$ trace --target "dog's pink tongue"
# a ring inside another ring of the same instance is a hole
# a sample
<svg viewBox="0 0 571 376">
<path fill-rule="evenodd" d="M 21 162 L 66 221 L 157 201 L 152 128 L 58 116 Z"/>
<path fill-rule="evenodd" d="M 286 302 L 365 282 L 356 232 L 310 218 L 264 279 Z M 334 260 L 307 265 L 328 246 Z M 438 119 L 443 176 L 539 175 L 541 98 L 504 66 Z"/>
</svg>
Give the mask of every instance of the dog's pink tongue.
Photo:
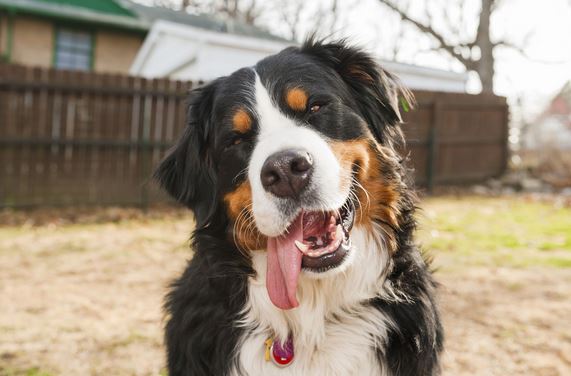
<svg viewBox="0 0 571 376">
<path fill-rule="evenodd" d="M 299 304 L 296 297 L 296 292 L 299 274 L 301 269 L 302 259 L 303 255 L 294 244 L 294 240 L 303 241 L 303 215 L 299 215 L 297 219 L 290 226 L 286 234 L 275 238 L 268 238 L 267 247 L 267 266 L 266 285 L 270 299 L 274 305 L 282 309 L 289 309 L 297 307 Z"/>
</svg>

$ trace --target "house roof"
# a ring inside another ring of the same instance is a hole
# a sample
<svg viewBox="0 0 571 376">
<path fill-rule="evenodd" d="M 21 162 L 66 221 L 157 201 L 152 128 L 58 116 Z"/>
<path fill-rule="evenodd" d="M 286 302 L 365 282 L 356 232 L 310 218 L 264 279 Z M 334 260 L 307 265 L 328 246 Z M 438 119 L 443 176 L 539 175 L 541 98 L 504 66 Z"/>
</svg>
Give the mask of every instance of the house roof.
<svg viewBox="0 0 571 376">
<path fill-rule="evenodd" d="M 262 29 L 239 22 L 221 19 L 211 15 L 203 14 L 196 15 L 160 7 L 151 7 L 138 4 L 128 0 L 0 0 L 0 10 L 5 9 L 10 12 L 34 15 L 56 19 L 132 30 L 147 33 L 150 29 L 153 23 L 159 19 L 192 26 L 203 29 L 220 32 L 254 37 L 273 40 L 284 40 Z"/>
<path fill-rule="evenodd" d="M 285 41 L 285 39 L 274 35 L 263 29 L 240 22 L 222 19 L 209 14 L 191 14 L 162 7 L 151 7 L 143 5 L 126 0 L 119 0 L 121 4 L 135 14 L 139 19 L 144 20 L 150 25 L 157 20 L 163 20 L 209 30 L 214 31 L 280 41 Z"/>
<path fill-rule="evenodd" d="M 562 88 L 559 93 L 555 98 L 560 97 L 562 101 L 566 104 L 568 110 L 571 110 L 571 81 L 568 81 Z"/>
<path fill-rule="evenodd" d="M 564 124 L 564 126 L 571 130 L 571 81 L 567 81 L 557 93 L 546 105 L 543 110 L 535 119 L 531 124 L 537 125 L 541 125 L 546 121 L 555 120 Z"/>
<path fill-rule="evenodd" d="M 139 20 L 137 16 L 114 0 L 0 0 L 0 10 L 4 9 L 13 14 L 25 14 L 71 22 L 105 26 L 131 30 L 142 32 L 147 32 L 150 26 L 147 22 Z"/>
<path fill-rule="evenodd" d="M 52 5 L 61 6 L 68 6 L 82 8 L 101 13 L 121 16 L 125 16 L 132 17 L 133 14 L 113 0 L 35 0 L 39 3 L 44 3 Z"/>
</svg>

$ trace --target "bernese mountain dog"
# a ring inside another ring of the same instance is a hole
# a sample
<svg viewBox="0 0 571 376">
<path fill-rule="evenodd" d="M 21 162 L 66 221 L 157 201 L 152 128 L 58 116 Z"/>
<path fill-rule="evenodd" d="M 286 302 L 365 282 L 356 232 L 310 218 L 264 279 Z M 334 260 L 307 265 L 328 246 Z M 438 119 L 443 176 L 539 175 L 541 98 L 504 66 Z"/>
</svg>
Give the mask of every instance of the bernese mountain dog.
<svg viewBox="0 0 571 376">
<path fill-rule="evenodd" d="M 344 41 L 328 42 L 312 39 L 297 47 L 290 47 L 255 64 L 215 80 L 191 93 L 187 127 L 175 146 L 167 154 L 154 174 L 164 189 L 194 212 L 195 226 L 192 238 L 193 256 L 182 275 L 171 286 L 165 304 L 168 375 L 440 375 L 439 359 L 443 344 L 443 332 L 435 298 L 436 285 L 427 262 L 414 241 L 416 200 L 401 153 L 400 108 L 413 102 L 411 95 L 391 74 L 382 69 L 370 55 Z"/>
</svg>

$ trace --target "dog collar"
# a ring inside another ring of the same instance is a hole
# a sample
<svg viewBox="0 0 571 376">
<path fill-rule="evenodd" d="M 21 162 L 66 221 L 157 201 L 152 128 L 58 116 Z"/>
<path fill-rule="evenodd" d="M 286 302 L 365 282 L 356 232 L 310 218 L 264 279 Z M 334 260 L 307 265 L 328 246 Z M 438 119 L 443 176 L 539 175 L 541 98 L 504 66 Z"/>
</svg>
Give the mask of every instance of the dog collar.
<svg viewBox="0 0 571 376">
<path fill-rule="evenodd" d="M 294 349 L 293 340 L 290 334 L 282 347 L 281 341 L 277 341 L 271 337 L 266 340 L 265 343 L 266 348 L 265 353 L 265 361 L 272 361 L 276 366 L 281 367 L 287 367 L 293 362 L 294 358 Z"/>
</svg>

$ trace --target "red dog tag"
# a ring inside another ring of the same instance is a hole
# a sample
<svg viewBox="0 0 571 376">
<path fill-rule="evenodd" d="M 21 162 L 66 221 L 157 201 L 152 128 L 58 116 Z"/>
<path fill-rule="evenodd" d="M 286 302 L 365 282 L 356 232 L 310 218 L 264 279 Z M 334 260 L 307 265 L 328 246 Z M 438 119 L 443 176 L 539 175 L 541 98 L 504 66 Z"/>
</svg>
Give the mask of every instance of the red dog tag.
<svg viewBox="0 0 571 376">
<path fill-rule="evenodd" d="M 282 347 L 279 341 L 276 341 L 272 339 L 268 339 L 266 342 L 266 360 L 269 360 L 268 357 L 273 361 L 273 363 L 279 367 L 286 367 L 290 365 L 293 361 L 294 357 L 294 350 L 293 341 L 290 335 Z"/>
</svg>

